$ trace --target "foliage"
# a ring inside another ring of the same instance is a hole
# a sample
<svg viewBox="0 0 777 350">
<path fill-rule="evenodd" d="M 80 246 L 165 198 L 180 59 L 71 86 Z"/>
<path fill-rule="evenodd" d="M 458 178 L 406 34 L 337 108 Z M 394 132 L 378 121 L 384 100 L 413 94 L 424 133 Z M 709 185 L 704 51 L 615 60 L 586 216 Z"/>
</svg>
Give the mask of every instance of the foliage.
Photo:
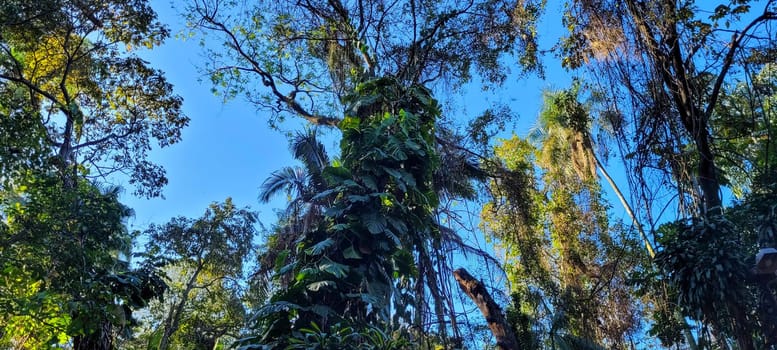
<svg viewBox="0 0 777 350">
<path fill-rule="evenodd" d="M 368 327 L 361 329 L 354 329 L 353 327 L 336 324 L 331 327 L 331 333 L 327 333 L 321 330 L 317 324 L 312 323 L 310 328 L 301 329 L 302 339 L 291 339 L 289 349 L 337 349 L 360 350 L 391 350 L 410 349 L 410 342 L 398 334 L 393 336 L 375 327 Z"/>
<path fill-rule="evenodd" d="M 16 187 L 2 197 L 2 212 L 7 226 L 3 233 L 0 254 L 3 278 L 2 292 L 2 313 L 3 341 L 10 342 L 21 348 L 45 347 L 71 341 L 75 349 L 102 348 L 113 341 L 115 334 L 127 336 L 133 322 L 132 311 L 146 305 L 153 297 L 161 295 L 166 286 L 152 264 L 143 264 L 136 268 L 129 267 L 128 254 L 132 238 L 122 222 L 131 212 L 118 202 L 116 190 L 104 192 L 85 180 L 80 180 L 76 189 L 67 189 L 60 178 L 53 175 L 30 172 L 23 178 L 17 180 Z"/>
<path fill-rule="evenodd" d="M 146 156 L 154 139 L 162 148 L 180 140 L 180 131 L 189 121 L 181 112 L 181 98 L 172 94 L 172 88 L 161 72 L 150 67 L 133 53 L 135 47 L 154 47 L 169 35 L 167 29 L 156 20 L 156 15 L 144 1 L 77 1 L 47 0 L 34 2 L 11 0 L 0 4 L 0 113 L 4 127 L 2 153 L 4 166 L 15 164 L 39 165 L 41 152 L 52 160 L 45 166 L 55 166 L 63 173 L 70 174 L 75 166 L 80 173 L 100 177 L 119 171 L 128 173 L 139 194 L 157 197 L 166 181 L 163 169 L 147 160 Z M 19 138 L 13 137 L 25 128 L 34 132 Z"/>
<path fill-rule="evenodd" d="M 329 188 L 324 177 L 324 169 L 331 164 L 325 148 L 318 139 L 316 129 L 310 129 L 306 132 L 296 134 L 290 146 L 293 156 L 303 163 L 304 167 L 285 167 L 272 173 L 262 184 L 259 197 L 260 201 L 266 202 L 283 190 L 289 199 L 289 203 L 285 211 L 279 215 L 279 221 L 266 241 L 259 257 L 259 268 L 256 273 L 257 283 L 269 283 L 263 279 L 270 275 L 277 264 L 276 261 L 282 253 L 286 261 L 293 261 L 297 255 L 294 246 L 303 233 L 310 231 L 323 220 L 323 211 L 325 206 L 332 203 L 330 199 L 323 198 L 316 196 Z M 288 278 L 278 280 L 280 289 L 289 284 Z"/>
<path fill-rule="evenodd" d="M 662 225 L 659 229 L 663 250 L 656 256 L 656 265 L 661 268 L 676 296 L 666 296 L 677 300 L 684 316 L 699 320 L 710 327 L 715 338 L 737 337 L 744 333 L 749 334 L 756 342 L 773 343 L 777 338 L 777 321 L 770 312 L 775 309 L 773 279 L 770 274 L 760 274 L 752 264 L 752 258 L 757 252 L 757 247 L 770 247 L 774 245 L 774 191 L 763 189 L 771 187 L 760 184 L 761 192 L 749 194 L 720 217 L 693 220 L 689 222 L 679 221 Z M 656 328 L 671 326 L 671 320 L 657 320 Z M 730 323 L 730 319 L 738 319 L 746 322 Z"/>
<path fill-rule="evenodd" d="M 626 284 L 627 271 L 643 262 L 632 238 L 618 225 L 611 225 L 607 217 L 607 204 L 602 197 L 596 173 L 599 164 L 593 149 L 588 110 L 578 100 L 578 90 L 574 89 L 547 94 L 538 127 L 528 136 L 533 143 L 514 136 L 495 147 L 498 177 L 489 185 L 492 201 L 484 206 L 481 215 L 484 230 L 495 239 L 504 252 L 507 262 L 507 271 L 513 292 L 521 295 L 511 307 L 517 333 L 529 347 L 534 345 L 532 332 L 540 332 L 542 341 L 548 343 L 573 341 L 605 344 L 612 349 L 626 346 L 626 337 L 638 331 L 640 314 L 630 286 Z"/>
<path fill-rule="evenodd" d="M 151 225 L 144 234 L 150 239 L 146 250 L 170 261 L 176 276 L 161 307 L 164 321 L 158 325 L 161 336 L 156 346 L 161 350 L 168 349 L 174 340 L 178 340 L 179 348 L 187 343 L 194 348 L 217 344 L 220 338 L 226 335 L 236 336 L 245 318 L 238 287 L 242 278 L 244 268 L 253 247 L 252 242 L 255 235 L 256 214 L 246 208 L 238 209 L 228 197 L 224 202 L 212 204 L 201 218 L 193 219 L 181 217 L 175 218 L 165 225 Z"/>
<path fill-rule="evenodd" d="M 601 107 L 607 111 L 605 120 L 616 133 L 621 150 L 632 171 L 634 190 L 646 207 L 644 217 L 654 225 L 660 220 L 651 207 L 652 199 L 674 191 L 676 199 L 667 204 L 677 205 L 685 216 L 702 215 L 708 211 L 719 212 L 723 206 L 720 187 L 726 183 L 725 173 L 720 171 L 722 166 L 730 170 L 741 165 L 726 161 L 734 155 L 733 144 L 746 144 L 745 138 L 732 142 L 726 141 L 740 137 L 725 126 L 731 118 L 717 118 L 716 114 L 726 111 L 733 101 L 726 102 L 727 86 L 742 81 L 745 85 L 756 86 L 748 75 L 759 70 L 768 60 L 764 60 L 775 48 L 766 28 L 776 19 L 774 2 L 733 1 L 728 3 L 707 2 L 645 3 L 629 0 L 624 3 L 610 2 L 567 1 L 565 20 L 569 33 L 559 45 L 566 67 L 589 70 L 598 78 L 591 81 L 600 93 Z M 746 112 L 758 110 L 761 98 L 739 99 L 739 110 Z M 761 117 L 752 114 L 743 131 Z"/>
<path fill-rule="evenodd" d="M 302 117 L 315 124 L 336 125 L 344 100 L 359 84 L 384 76 L 395 76 L 404 86 L 425 85 L 442 80 L 455 84 L 471 81 L 473 71 L 496 85 L 504 81 L 509 67 L 501 58 L 506 55 L 516 57 L 525 71 L 541 71 L 538 55 L 535 23 L 543 9 L 544 1 L 473 1 L 465 3 L 354 1 L 258 3 L 239 10 L 239 15 L 231 15 L 238 7 L 226 1 L 216 0 L 193 1 L 189 21 L 197 31 L 216 35 L 226 49 L 212 49 L 208 55 L 212 60 L 207 68 L 216 90 L 229 97 L 244 93 L 250 102 L 275 113 L 270 125 L 288 115 Z M 263 90 L 252 88 L 261 84 Z"/>
<path fill-rule="evenodd" d="M 774 179 L 777 151 L 774 139 L 777 113 L 777 70 L 774 64 L 766 63 L 757 71 L 747 73 L 745 81 L 739 82 L 723 91 L 718 105 L 712 118 L 713 130 L 717 142 L 720 155 L 720 170 L 725 182 L 738 198 L 754 190 L 758 191 L 758 186 Z"/>
<path fill-rule="evenodd" d="M 299 232 L 294 254 L 283 252 L 279 256 L 276 279 L 289 274 L 290 285 L 273 295 L 271 304 L 259 311 L 257 318 L 260 327 L 266 327 L 264 339 L 285 343 L 284 338 L 316 323 L 326 334 L 332 325 L 343 322 L 368 322 L 387 325 L 393 320 L 389 308 L 396 308 L 394 317 L 410 323 L 411 281 L 418 276 L 412 252 L 424 249 L 437 233 L 431 215 L 436 204 L 431 175 L 435 168 L 434 133 L 434 122 L 439 112 L 428 91 L 419 87 L 403 88 L 393 78 L 382 78 L 359 86 L 344 120 L 339 126 L 343 132 L 341 162 L 324 169 L 323 174 L 329 188 L 312 199 L 331 198 L 323 220 L 312 230 Z"/>
<path fill-rule="evenodd" d="M 704 320 L 724 332 L 734 333 L 728 324 L 720 321 L 734 316 L 734 312 L 751 309 L 753 305 L 748 305 L 747 289 L 738 287 L 747 277 L 748 269 L 746 252 L 741 245 L 741 239 L 731 222 L 720 216 L 687 223 L 679 222 L 663 227 L 662 241 L 664 248 L 656 257 L 656 265 L 667 273 L 670 282 L 678 291 L 678 300 L 684 314 L 698 320 Z"/>
</svg>

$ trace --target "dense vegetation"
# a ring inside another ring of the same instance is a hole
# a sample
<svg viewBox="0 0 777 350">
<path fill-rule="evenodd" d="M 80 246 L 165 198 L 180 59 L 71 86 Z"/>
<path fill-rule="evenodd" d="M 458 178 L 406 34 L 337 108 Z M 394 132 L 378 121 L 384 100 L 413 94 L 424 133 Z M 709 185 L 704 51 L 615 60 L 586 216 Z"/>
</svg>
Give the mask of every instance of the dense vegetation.
<svg viewBox="0 0 777 350">
<path fill-rule="evenodd" d="M 146 0 L 7 0 L 0 3 L 0 349 L 479 349 L 771 349 L 777 347 L 777 168 L 777 98 L 777 4 L 773 1 L 559 1 L 562 17 L 542 16 L 552 5 L 540 0 L 471 0 L 464 2 L 358 0 L 248 2 L 219 0 L 180 1 L 188 35 L 201 38 L 206 61 L 199 68 L 213 83 L 212 90 L 234 103 L 246 103 L 268 112 L 268 128 L 278 128 L 291 117 L 308 125 L 289 137 L 296 166 L 281 165 L 260 184 L 260 202 L 285 194 L 288 201 L 274 223 L 259 224 L 257 213 L 226 200 L 211 204 L 200 218 L 178 217 L 131 232 L 125 220 L 133 215 L 110 180 L 126 176 L 137 197 L 159 197 L 168 181 L 163 166 L 152 162 L 148 152 L 180 142 L 190 117 L 182 112 L 183 101 L 161 71 L 137 55 L 160 46 L 171 33 Z M 487 105 L 480 116 L 466 115 L 447 103 L 468 86 L 521 99 L 507 84 L 516 79 L 541 79 L 549 72 L 563 72 L 573 84 L 544 92 L 541 112 L 527 135 L 513 131 L 517 106 Z M 340 149 L 325 149 L 320 134 L 338 137 Z M 471 244 L 471 237 L 487 239 L 488 250 Z M 479 266 L 474 276 L 460 265 L 465 262 Z M 563 28 L 557 38 L 539 28 Z"/>
</svg>

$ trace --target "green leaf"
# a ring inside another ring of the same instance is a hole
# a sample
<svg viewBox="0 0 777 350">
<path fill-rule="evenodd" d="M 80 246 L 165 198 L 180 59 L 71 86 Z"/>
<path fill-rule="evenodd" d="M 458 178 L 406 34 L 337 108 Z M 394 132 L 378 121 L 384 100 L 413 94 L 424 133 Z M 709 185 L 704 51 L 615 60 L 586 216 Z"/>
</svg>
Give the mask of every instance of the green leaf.
<svg viewBox="0 0 777 350">
<path fill-rule="evenodd" d="M 317 304 L 314 305 L 310 307 L 310 311 L 311 311 L 322 317 L 326 317 L 334 313 L 333 309 L 325 305 Z"/>
<path fill-rule="evenodd" d="M 378 234 L 384 231 L 386 227 L 386 221 L 379 213 L 373 212 L 369 212 L 361 216 L 362 223 L 368 230 L 372 234 Z"/>
<path fill-rule="evenodd" d="M 334 262 L 326 258 L 323 263 L 319 265 L 319 270 L 330 274 L 338 278 L 342 278 L 346 277 L 349 270 L 349 266 Z"/>
<path fill-rule="evenodd" d="M 318 274 L 320 270 L 310 267 L 302 269 L 295 277 L 296 282 L 302 282 L 310 276 L 314 276 Z"/>
<path fill-rule="evenodd" d="M 333 194 L 338 192 L 338 190 L 336 189 L 328 189 L 317 194 L 313 197 L 310 199 L 314 202 L 319 201 L 328 197 Z"/>
<path fill-rule="evenodd" d="M 323 177 L 331 184 L 339 184 L 347 180 L 352 180 L 352 175 L 349 169 L 341 166 L 339 167 L 331 166 L 327 166 L 322 172 Z"/>
<path fill-rule="evenodd" d="M 328 248 L 332 246 L 335 242 L 332 238 L 328 238 L 323 241 L 317 243 L 304 251 L 307 253 L 305 254 L 313 256 L 320 255 Z"/>
<path fill-rule="evenodd" d="M 327 217 L 335 218 L 341 216 L 345 211 L 345 207 L 342 205 L 337 205 L 332 207 L 328 208 L 324 211 L 324 215 L 329 216 Z"/>
<path fill-rule="evenodd" d="M 286 265 L 286 260 L 290 252 L 288 249 L 283 249 L 285 250 L 280 251 L 277 256 L 275 260 L 275 266 L 277 267 Z"/>
<path fill-rule="evenodd" d="M 349 129 L 358 130 L 359 130 L 361 120 L 357 117 L 350 116 L 346 116 L 343 120 L 340 121 L 338 125 L 339 129 L 344 131 Z M 353 106 L 358 108 L 358 105 Z"/>
<path fill-rule="evenodd" d="M 405 224 L 403 220 L 399 220 L 393 217 L 388 216 L 390 217 L 387 218 L 388 223 L 401 235 L 405 235 L 408 231 L 407 225 Z"/>
<path fill-rule="evenodd" d="M 263 317 L 283 311 L 294 310 L 298 310 L 302 308 L 299 305 L 292 303 L 284 301 L 275 301 L 277 302 L 272 302 L 261 307 L 256 311 L 255 317 Z"/>
<path fill-rule="evenodd" d="M 283 275 L 295 269 L 297 265 L 298 262 L 296 261 L 281 267 L 277 270 L 276 277 L 279 276 Z"/>
<path fill-rule="evenodd" d="M 394 268 L 399 274 L 401 276 L 416 276 L 417 272 L 414 258 L 412 254 L 408 250 L 404 249 L 400 249 L 395 252 L 392 257 Z"/>
<path fill-rule="evenodd" d="M 339 232 L 345 230 L 349 228 L 349 226 L 350 225 L 341 223 L 342 224 L 337 224 L 332 226 L 331 229 L 332 232 Z"/>
<path fill-rule="evenodd" d="M 361 176 L 361 181 L 365 186 L 371 190 L 376 191 L 378 190 L 377 184 L 373 176 Z"/>
<path fill-rule="evenodd" d="M 355 246 L 351 245 L 343 251 L 343 257 L 347 259 L 361 259 L 362 257 L 354 247 Z"/>
<path fill-rule="evenodd" d="M 332 281 L 326 280 L 324 281 L 320 281 L 311 283 L 306 286 L 307 289 L 311 291 L 319 291 L 321 288 L 332 287 L 336 286 L 336 283 Z"/>
<path fill-rule="evenodd" d="M 365 202 L 369 201 L 370 197 L 366 195 L 351 195 L 347 196 L 347 198 L 350 202 Z"/>
</svg>

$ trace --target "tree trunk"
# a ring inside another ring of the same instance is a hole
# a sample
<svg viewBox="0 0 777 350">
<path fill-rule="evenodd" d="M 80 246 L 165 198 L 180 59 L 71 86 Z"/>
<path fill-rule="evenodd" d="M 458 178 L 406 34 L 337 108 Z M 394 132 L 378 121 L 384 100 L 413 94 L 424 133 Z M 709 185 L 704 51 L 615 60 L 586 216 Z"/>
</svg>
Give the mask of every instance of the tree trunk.
<svg viewBox="0 0 777 350">
<path fill-rule="evenodd" d="M 594 153 L 594 157 L 597 167 L 602 175 L 616 194 L 627 213 L 636 227 L 643 241 L 651 259 L 655 257 L 655 252 L 642 226 L 638 220 L 630 205 L 627 201 L 617 185 L 606 170 L 603 164 L 598 157 Z M 688 324 L 678 310 L 675 310 L 674 316 L 683 326 L 683 334 L 690 350 L 697 350 L 698 348 L 697 344 Z"/>
<path fill-rule="evenodd" d="M 515 336 L 512 330 L 507 323 L 501 309 L 496 303 L 490 295 L 483 284 L 477 280 L 464 269 L 460 268 L 452 272 L 461 289 L 478 307 L 484 316 L 491 331 L 495 337 L 498 349 L 505 350 L 519 350 L 519 345 Z"/>
<path fill-rule="evenodd" d="M 190 292 L 194 289 L 199 273 L 204 269 L 204 264 L 201 260 L 199 265 L 189 280 L 184 291 L 181 295 L 181 299 L 170 311 L 166 320 L 165 320 L 163 332 L 158 348 L 160 350 L 168 350 L 170 339 L 173 333 L 176 332 L 179 326 L 180 320 L 187 302 L 188 302 Z"/>
<path fill-rule="evenodd" d="M 595 162 L 602 175 L 616 194 L 627 213 L 636 227 L 640 235 L 651 258 L 655 258 L 655 252 L 642 226 L 636 217 L 631 207 L 620 190 L 604 167 L 602 163 L 596 155 L 594 155 Z"/>
</svg>

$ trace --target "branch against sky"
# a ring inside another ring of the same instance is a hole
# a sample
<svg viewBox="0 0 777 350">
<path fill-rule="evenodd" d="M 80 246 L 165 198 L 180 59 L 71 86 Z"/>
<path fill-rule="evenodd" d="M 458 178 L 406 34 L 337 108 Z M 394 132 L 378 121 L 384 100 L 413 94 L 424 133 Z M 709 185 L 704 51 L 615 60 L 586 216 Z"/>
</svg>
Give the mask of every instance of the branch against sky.
<svg viewBox="0 0 777 350">
<path fill-rule="evenodd" d="M 544 6 L 544 1 L 474 0 L 463 3 L 370 0 L 366 1 L 321 1 L 234 3 L 218 0 L 194 0 L 188 10 L 189 22 L 193 31 L 215 36 L 224 47 L 209 49 L 210 64 L 206 69 L 215 85 L 214 90 L 229 98 L 244 94 L 256 106 L 273 112 L 271 125 L 287 116 L 301 117 L 314 124 L 332 126 L 337 124 L 343 109 L 343 98 L 354 90 L 357 83 L 381 76 L 391 75 L 408 85 L 445 83 L 454 86 L 470 81 L 475 72 L 490 84 L 499 85 L 505 80 L 516 59 L 522 72 L 541 72 L 537 49 L 535 24 Z M 203 38 L 204 43 L 209 43 L 210 38 Z"/>
<path fill-rule="evenodd" d="M 33 118 L 37 121 L 34 126 L 43 145 L 57 170 L 65 174 L 76 170 L 91 176 L 104 177 L 114 172 L 124 172 L 136 186 L 136 193 L 156 197 L 167 180 L 161 167 L 148 161 L 147 154 L 154 143 L 163 147 L 179 142 L 182 128 L 190 121 L 181 111 L 182 99 L 173 92 L 162 72 L 149 66 L 147 62 L 137 57 L 136 47 L 154 48 L 170 35 L 166 26 L 157 21 L 156 13 L 144 2 L 117 0 L 99 2 L 50 0 L 32 2 L 12 0 L 0 5 L 0 96 L 5 122 L 9 128 Z M 23 148 L 28 145 L 16 145 L 18 138 L 0 133 L 0 142 Z M 35 163 L 33 159 L 19 159 L 23 163 Z"/>
</svg>

